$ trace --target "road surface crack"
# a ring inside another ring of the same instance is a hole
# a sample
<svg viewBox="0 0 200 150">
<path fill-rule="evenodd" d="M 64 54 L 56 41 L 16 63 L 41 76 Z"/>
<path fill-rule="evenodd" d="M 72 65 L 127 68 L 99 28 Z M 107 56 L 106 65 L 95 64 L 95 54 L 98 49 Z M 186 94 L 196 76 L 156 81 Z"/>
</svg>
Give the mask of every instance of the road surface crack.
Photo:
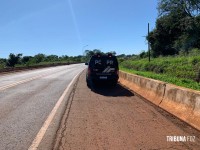
<svg viewBox="0 0 200 150">
<path fill-rule="evenodd" d="M 66 142 L 68 141 L 63 141 L 63 139 L 65 136 L 65 132 L 67 127 L 67 123 L 69 116 L 70 112 L 74 97 L 76 89 L 80 76 L 79 76 L 75 84 L 74 85 L 72 90 L 70 94 L 69 95 L 66 106 L 66 110 L 62 118 L 61 124 L 60 127 L 62 128 L 58 129 L 56 138 L 53 150 L 62 149 L 64 149 L 63 145 L 65 144 L 62 142 Z M 71 148 L 70 143 L 67 143 L 69 147 L 70 150 Z"/>
</svg>

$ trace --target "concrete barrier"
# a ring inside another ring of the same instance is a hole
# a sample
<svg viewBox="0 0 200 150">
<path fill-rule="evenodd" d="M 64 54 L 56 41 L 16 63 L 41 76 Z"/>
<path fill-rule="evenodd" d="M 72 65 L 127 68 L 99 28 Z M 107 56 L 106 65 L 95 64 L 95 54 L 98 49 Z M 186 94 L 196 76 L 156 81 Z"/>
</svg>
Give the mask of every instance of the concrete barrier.
<svg viewBox="0 0 200 150">
<path fill-rule="evenodd" d="M 186 122 L 197 129 L 200 130 L 200 92 L 198 91 L 193 90 L 177 86 L 160 81 L 155 80 L 128 73 L 121 71 L 119 73 L 120 79 L 119 77 L 119 82 L 135 92 L 156 105 L 162 108 Z"/>
<path fill-rule="evenodd" d="M 164 95 L 163 100 L 159 106 L 164 109 L 176 116 L 184 121 L 188 123 L 194 127 L 200 130 L 200 92 L 198 91 L 193 90 L 181 87 L 176 86 L 171 84 L 166 84 L 165 94 Z"/>
<path fill-rule="evenodd" d="M 120 78 L 119 81 L 123 84 L 128 86 L 129 88 L 137 93 L 147 99 L 150 99 L 154 104 L 159 105 L 161 102 L 163 98 L 165 89 L 165 82 L 163 82 L 147 78 L 132 74 L 127 73 L 122 71 L 120 71 L 119 74 Z"/>
</svg>

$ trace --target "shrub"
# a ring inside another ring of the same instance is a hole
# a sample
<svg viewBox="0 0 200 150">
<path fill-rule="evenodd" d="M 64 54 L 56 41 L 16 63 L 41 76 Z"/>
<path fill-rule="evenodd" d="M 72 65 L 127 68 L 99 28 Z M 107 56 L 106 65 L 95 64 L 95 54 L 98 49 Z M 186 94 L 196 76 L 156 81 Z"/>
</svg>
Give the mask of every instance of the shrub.
<svg viewBox="0 0 200 150">
<path fill-rule="evenodd" d="M 147 59 L 131 60 L 126 60 L 119 64 L 125 68 L 134 70 L 139 71 L 145 71 L 154 73 L 159 74 L 165 74 L 172 77 L 182 78 L 186 79 L 190 79 L 195 81 L 197 77 L 197 73 L 200 67 L 200 55 L 196 55 L 198 56 L 188 56 L 162 57 L 152 59 L 151 63 L 150 61 L 149 63 Z"/>
</svg>

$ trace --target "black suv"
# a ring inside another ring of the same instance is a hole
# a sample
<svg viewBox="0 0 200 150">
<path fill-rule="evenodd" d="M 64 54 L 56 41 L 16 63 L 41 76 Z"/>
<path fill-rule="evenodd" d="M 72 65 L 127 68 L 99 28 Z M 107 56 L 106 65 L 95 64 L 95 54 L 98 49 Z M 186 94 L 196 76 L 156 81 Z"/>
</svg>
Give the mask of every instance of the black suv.
<svg viewBox="0 0 200 150">
<path fill-rule="evenodd" d="M 86 79 L 88 86 L 90 81 L 91 81 L 95 84 L 99 82 L 105 82 L 114 85 L 116 85 L 118 81 L 119 76 L 118 75 L 119 70 L 117 58 L 111 54 L 106 55 L 96 54 L 97 55 L 93 55 L 90 60 L 88 64 L 87 62 L 86 65 L 88 65 L 86 76 Z"/>
</svg>

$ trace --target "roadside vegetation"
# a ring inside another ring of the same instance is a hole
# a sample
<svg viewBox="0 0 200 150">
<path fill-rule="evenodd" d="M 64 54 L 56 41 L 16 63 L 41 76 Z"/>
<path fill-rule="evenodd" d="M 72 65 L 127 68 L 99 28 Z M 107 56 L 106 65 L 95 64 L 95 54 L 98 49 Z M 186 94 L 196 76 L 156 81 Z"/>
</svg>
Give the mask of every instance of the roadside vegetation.
<svg viewBox="0 0 200 150">
<path fill-rule="evenodd" d="M 69 56 L 65 55 L 61 56 L 53 55 L 47 55 L 40 53 L 34 56 L 23 56 L 23 54 L 17 54 L 9 53 L 11 54 L 7 57 L 9 58 L 0 58 L 0 69 L 11 68 L 20 67 L 24 67 L 39 66 L 52 65 L 57 64 L 55 65 L 79 63 L 83 63 L 89 60 L 91 56 L 97 53 L 105 54 L 98 49 L 93 49 L 95 50 L 85 50 L 84 55 L 74 56 Z M 114 51 L 112 51 L 108 53 L 112 53 L 114 55 L 117 53 Z"/>
<path fill-rule="evenodd" d="M 152 51 L 152 56 L 155 57 L 173 55 L 179 55 L 180 53 L 184 53 L 188 54 L 192 49 L 196 48 L 200 49 L 200 1 L 198 0 L 158 0 L 158 17 L 156 21 L 156 24 L 155 29 L 152 30 L 147 38 L 149 40 Z"/>
<path fill-rule="evenodd" d="M 84 62 L 84 57 L 80 55 L 81 56 L 69 56 L 65 55 L 58 57 L 60 56 L 54 55 L 46 55 L 41 53 L 34 56 L 24 56 L 21 54 L 15 54 L 11 53 L 7 59 L 0 58 L 0 69 L 6 68 L 23 67 L 37 66 L 44 65 L 62 64 L 69 63 L 67 64 L 76 63 L 80 63 Z"/>
<path fill-rule="evenodd" d="M 148 61 L 148 53 L 144 51 L 137 56 L 129 58 L 120 59 L 120 68 L 125 71 L 151 78 L 175 84 L 181 86 L 197 90 L 200 90 L 200 30 L 200 4 L 199 0 L 158 0 L 158 16 L 155 27 L 146 38 L 149 42 L 151 49 L 151 62 Z"/>
<path fill-rule="evenodd" d="M 146 58 L 142 58 L 139 56 L 141 55 L 132 57 L 127 60 L 127 58 L 120 62 L 120 69 L 127 72 L 132 73 L 146 77 L 155 79 L 174 84 L 180 86 L 197 90 L 200 90 L 200 83 L 199 85 L 200 79 L 200 56 L 199 51 L 198 53 L 190 54 L 186 56 L 177 55 L 177 56 L 160 57 L 151 59 L 149 63 L 147 56 Z M 121 60 L 123 60 L 122 57 Z"/>
</svg>

